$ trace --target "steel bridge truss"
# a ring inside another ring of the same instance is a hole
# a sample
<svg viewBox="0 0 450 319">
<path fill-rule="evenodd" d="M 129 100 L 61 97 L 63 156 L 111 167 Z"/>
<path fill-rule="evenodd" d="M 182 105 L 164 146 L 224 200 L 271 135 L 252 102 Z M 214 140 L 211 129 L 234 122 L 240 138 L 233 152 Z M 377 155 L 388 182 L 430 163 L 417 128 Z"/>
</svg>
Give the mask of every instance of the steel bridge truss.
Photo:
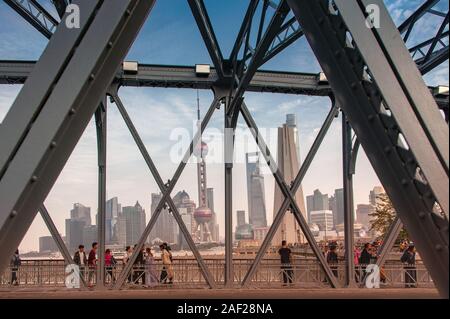
<svg viewBox="0 0 450 319">
<path fill-rule="evenodd" d="M 427 0 L 397 29 L 381 0 L 316 0 L 249 0 L 249 5 L 230 56 L 224 59 L 203 0 L 187 0 L 214 65 L 209 78 L 196 78 L 192 68 L 140 65 L 137 76 L 128 76 L 119 67 L 155 1 L 133 0 L 75 0 L 83 11 L 81 29 L 69 29 L 54 18 L 35 0 L 4 1 L 51 41 L 38 62 L 0 61 L 0 84 L 25 83 L 0 128 L 0 249 L 6 257 L 16 249 L 39 210 L 67 263 L 73 261 L 43 203 L 90 119 L 94 116 L 97 130 L 98 154 L 99 268 L 96 286 L 104 288 L 104 273 L 106 178 L 106 135 L 107 97 L 116 105 L 163 196 L 145 229 L 130 260 L 121 273 L 113 288 L 120 289 L 163 208 L 169 208 L 195 257 L 206 283 L 212 288 L 218 286 L 195 245 L 170 195 L 182 173 L 213 113 L 223 107 L 226 128 L 235 130 L 239 114 L 243 117 L 269 166 L 275 162 L 244 101 L 245 91 L 272 92 L 330 96 L 332 107 L 295 179 L 288 185 L 277 168 L 273 175 L 285 198 L 255 259 L 240 285 L 249 285 L 284 215 L 289 212 L 294 215 L 320 264 L 329 284 L 333 287 L 340 286 L 313 237 L 294 197 L 334 118 L 342 111 L 343 170 L 346 260 L 346 287 L 354 286 L 353 241 L 353 177 L 358 149 L 362 146 L 397 210 L 398 216 L 389 230 L 378 260 L 381 267 L 404 222 L 441 294 L 448 297 L 448 128 L 437 106 L 448 113 L 448 96 L 434 95 L 424 84 L 422 76 L 448 59 L 448 13 L 437 10 L 438 0 Z M 118 95 L 119 88 L 126 85 L 213 89 L 214 99 L 195 136 L 171 180 L 164 183 Z M 304 35 L 310 44 L 327 78 L 325 84 L 319 75 L 260 71 L 261 66 Z M 225 286 L 234 287 L 232 249 L 232 161 L 225 161 Z M 444 18 L 437 33 L 425 41 L 407 48 L 414 26 L 428 14 Z M 366 28 L 367 14 L 365 7 L 374 3 L 380 8 L 381 28 Z M 63 19 L 68 0 L 52 0 L 60 18 Z M 233 158 L 233 137 L 225 134 L 226 158 Z M 2 257 L 0 267 L 4 267 L 8 260 Z"/>
</svg>

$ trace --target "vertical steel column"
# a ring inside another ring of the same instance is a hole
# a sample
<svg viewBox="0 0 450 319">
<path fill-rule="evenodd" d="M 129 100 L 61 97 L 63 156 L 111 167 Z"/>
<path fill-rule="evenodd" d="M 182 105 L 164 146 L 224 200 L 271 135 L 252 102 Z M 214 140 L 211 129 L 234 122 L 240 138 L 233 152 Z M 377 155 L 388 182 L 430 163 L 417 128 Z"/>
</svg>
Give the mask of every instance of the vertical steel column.
<svg viewBox="0 0 450 319">
<path fill-rule="evenodd" d="M 354 254 L 354 213 L 353 190 L 353 176 L 351 171 L 352 149 L 352 143 L 351 128 L 343 111 L 342 114 L 342 142 L 343 164 L 343 178 L 344 200 L 344 216 L 345 248 L 345 285 L 348 287 L 356 287 L 355 277 Z"/>
<path fill-rule="evenodd" d="M 106 218 L 106 178 L 107 132 L 107 101 L 105 96 L 104 100 L 99 106 L 95 114 L 97 140 L 98 160 L 98 216 L 97 221 L 98 243 L 98 253 L 97 276 L 97 282 L 96 289 L 104 289 L 105 273 L 105 242 L 106 232 L 105 228 Z"/>
<path fill-rule="evenodd" d="M 224 110 L 225 122 L 224 151 L 225 186 L 225 270 L 224 283 L 226 287 L 231 287 L 234 282 L 233 257 L 233 238 L 232 223 L 233 219 L 232 216 L 233 212 L 232 199 L 232 175 L 234 151 L 234 134 L 237 123 L 238 112 L 229 115 L 228 110 L 232 103 L 230 98 L 226 98 Z"/>
</svg>

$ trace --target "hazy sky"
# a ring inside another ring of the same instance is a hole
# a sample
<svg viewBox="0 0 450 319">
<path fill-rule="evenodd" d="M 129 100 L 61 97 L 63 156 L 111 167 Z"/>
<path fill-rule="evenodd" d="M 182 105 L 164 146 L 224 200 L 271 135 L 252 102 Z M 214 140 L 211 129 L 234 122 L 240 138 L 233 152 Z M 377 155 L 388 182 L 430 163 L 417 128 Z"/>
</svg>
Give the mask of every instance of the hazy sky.
<svg viewBox="0 0 450 319">
<path fill-rule="evenodd" d="M 173 134 L 175 129 L 189 130 L 191 137 L 196 117 L 196 91 L 181 89 L 121 88 L 120 95 L 148 150 L 165 181 L 171 178 L 178 164 L 171 161 L 169 154 L 177 142 Z M 212 64 L 186 0 L 159 0 L 155 6 L 126 59 L 152 64 L 191 65 L 198 63 Z M 110 104 L 108 116 L 108 142 L 107 193 L 108 197 L 118 196 L 122 206 L 134 205 L 137 199 L 146 210 L 148 222 L 150 215 L 150 193 L 159 191 L 114 104 Z M 68 216 L 73 203 L 79 202 L 92 208 L 92 219 L 95 220 L 97 201 L 96 139 L 94 124 L 90 123 L 45 202 L 56 225 L 61 233 L 65 232 L 64 221 Z M 245 93 L 245 101 L 260 128 L 265 128 L 270 133 L 266 138 L 274 157 L 276 153 L 276 127 L 284 123 L 287 112 L 296 114 L 299 126 L 300 146 L 302 160 L 308 151 L 330 108 L 329 99 L 293 95 Z M 0 1 L 0 60 L 37 60 L 48 41 L 5 4 Z M 303 182 L 304 195 L 308 195 L 318 188 L 324 193 L 333 194 L 335 188 L 342 188 L 341 121 L 339 117 L 334 122 Z M 205 0 L 206 5 L 224 56 L 229 55 L 249 1 L 235 0 L 220 1 Z M 266 64 L 261 69 L 311 72 L 320 72 L 320 68 L 305 39 L 301 39 Z M 354 184 L 355 194 L 355 206 L 360 203 L 367 203 L 369 190 L 380 183 L 362 151 L 358 160 Z M 223 237 L 224 203 L 224 171 L 222 163 L 207 163 L 208 186 L 215 189 L 215 206 Z M 236 159 L 233 180 L 233 211 L 241 209 L 247 210 L 245 164 L 244 152 L 240 152 Z M 385 0 L 397 25 L 409 16 L 423 1 L 415 0 Z M 23 251 L 38 250 L 38 237 L 49 234 L 41 218 L 38 214 L 19 248 Z M 195 164 L 188 164 L 174 191 L 185 189 L 197 203 L 196 169 Z M 0 120 L 1 122 L 21 87 L 2 85 L 0 89 Z M 427 18 L 414 31 L 413 40 L 418 41 L 436 32 L 436 18 Z M 448 62 L 425 77 L 428 85 L 448 84 Z M 268 221 L 272 221 L 274 184 L 274 178 L 265 170 L 265 184 Z M 223 110 L 217 110 L 210 124 L 210 134 L 223 131 Z M 201 112 L 203 116 L 212 100 L 212 92 L 200 91 Z M 257 149 L 255 143 L 251 140 L 248 144 L 250 152 Z M 245 125 L 241 117 L 238 127 L 244 129 Z M 42 5 L 50 5 L 50 0 L 41 0 Z"/>
</svg>

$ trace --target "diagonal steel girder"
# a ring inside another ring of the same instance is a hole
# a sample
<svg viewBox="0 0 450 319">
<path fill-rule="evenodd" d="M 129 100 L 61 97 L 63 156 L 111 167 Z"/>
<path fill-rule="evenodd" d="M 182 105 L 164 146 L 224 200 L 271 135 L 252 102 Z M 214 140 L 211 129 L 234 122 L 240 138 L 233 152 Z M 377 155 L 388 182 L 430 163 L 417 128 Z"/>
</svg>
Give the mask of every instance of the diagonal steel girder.
<svg viewBox="0 0 450 319">
<path fill-rule="evenodd" d="M 346 114 L 376 172 L 386 189 L 399 215 L 415 241 L 419 251 L 442 296 L 448 296 L 448 219 L 433 212 L 431 208 L 435 201 L 434 195 L 428 184 L 423 183 L 411 175 L 410 169 L 421 169 L 411 150 L 399 147 L 398 140 L 400 129 L 411 128 L 422 128 L 419 124 L 406 124 L 397 122 L 397 112 L 394 108 L 401 107 L 403 112 L 398 115 L 403 118 L 406 112 L 410 114 L 412 106 L 404 102 L 398 104 L 386 102 L 393 116 L 387 116 L 383 112 L 382 97 L 386 99 L 385 94 L 393 94 L 400 95 L 405 93 L 403 89 L 397 90 L 392 85 L 394 81 L 378 79 L 379 72 L 383 72 L 380 77 L 387 76 L 392 67 L 403 67 L 408 66 L 406 71 L 417 71 L 417 67 L 410 67 L 408 60 L 412 57 L 401 54 L 393 55 L 389 50 L 402 49 L 398 43 L 399 35 L 392 35 L 393 28 L 384 5 L 380 0 L 375 2 L 381 9 L 381 29 L 369 29 L 365 27 L 365 18 L 364 7 L 369 2 L 364 0 L 358 1 L 361 6 L 353 6 L 345 0 L 335 0 L 339 11 L 335 13 L 330 11 L 328 1 L 288 0 L 291 7 L 302 26 L 306 36 L 322 67 L 339 102 Z M 389 87 L 380 88 L 371 81 L 364 80 L 360 71 L 365 64 L 358 64 L 358 59 L 365 62 L 371 72 L 377 70 L 376 84 L 389 84 Z M 346 32 L 350 32 L 354 41 L 354 46 L 349 48 L 345 40 Z M 378 55 L 380 63 L 373 65 L 364 60 L 373 58 Z M 448 183 L 445 172 L 437 180 Z M 387 67 L 383 59 L 392 59 Z M 380 46 L 384 47 L 387 51 L 381 52 Z M 436 121 L 441 125 L 442 116 Z M 411 78 L 408 86 L 416 80 Z M 406 70 L 397 70 L 397 75 Z M 397 62 L 398 57 L 406 61 Z M 442 187 L 443 191 L 448 191 L 448 187 Z M 448 198 L 441 199 L 448 204 Z M 416 87 L 421 89 L 423 83 Z M 397 84 L 400 79 L 396 78 Z"/>
<path fill-rule="evenodd" d="M 114 286 L 115 289 L 119 289 L 124 283 L 129 274 L 134 263 L 137 258 L 139 251 L 141 251 L 163 207 L 167 202 L 175 219 L 198 263 L 201 271 L 207 283 L 211 288 L 215 288 L 215 283 L 211 273 L 202 258 L 194 242 L 190 233 L 187 229 L 178 210 L 171 197 L 170 194 L 178 179 L 181 174 L 182 170 L 178 169 L 175 176 L 168 185 L 164 183 L 145 146 L 120 99 L 117 93 L 117 88 L 113 87 L 110 91 L 111 96 L 119 110 L 143 157 L 163 196 L 151 218 L 146 228 L 140 238 L 133 253 L 120 275 Z M 217 106 L 218 100 L 215 98 L 204 120 L 205 122 L 205 127 Z M 193 140 L 190 147 L 187 151 L 183 160 L 179 167 L 184 167 L 192 153 L 195 145 Z M 200 137 L 202 135 L 198 134 L 196 136 Z"/>
<path fill-rule="evenodd" d="M 271 21 L 263 37 L 256 48 L 248 67 L 246 71 L 238 81 L 236 90 L 234 91 L 233 98 L 227 111 L 227 115 L 234 115 L 240 104 L 240 100 L 254 75 L 259 67 L 270 46 L 278 32 L 289 11 L 289 7 L 286 0 L 281 0 Z"/>
<path fill-rule="evenodd" d="M 69 0 L 52 0 L 52 2 L 54 5 L 57 11 L 59 16 L 61 17 L 65 14 L 66 10 L 66 8 L 70 2 Z"/>
<path fill-rule="evenodd" d="M 205 6 L 203 0 L 188 0 L 188 2 L 192 12 L 202 36 L 210 56 L 219 76 L 221 79 L 224 77 L 223 60 L 223 56 L 215 34 L 210 20 Z"/>
<path fill-rule="evenodd" d="M 68 29 L 63 23 L 55 32 L 36 66 L 6 116 L 0 128 L 0 204 L 0 250 L 4 253 L 0 261 L 0 269 L 6 265 L 9 257 L 19 244 L 78 141 L 93 115 L 104 93 L 110 84 L 116 71 L 145 20 L 155 1 L 141 0 L 111 0 L 107 1 L 77 0 L 76 2 L 84 14 L 80 18 L 80 28 Z"/>
<path fill-rule="evenodd" d="M 415 12 L 400 25 L 398 29 L 401 34 L 406 34 L 404 35 L 404 39 L 405 43 L 408 40 L 414 26 L 418 20 L 422 18 L 425 14 L 437 4 L 440 0 L 428 0 L 420 6 Z"/>
<path fill-rule="evenodd" d="M 58 231 L 47 209 L 43 203 L 39 209 L 40 214 L 46 225 L 51 235 L 63 257 L 67 265 L 75 264 L 72 257 Z M 82 288 L 86 288 L 86 283 L 83 276 L 80 271 L 80 280 L 82 284 Z"/>
<path fill-rule="evenodd" d="M 300 211 L 292 194 L 295 194 L 300 186 L 328 130 L 340 109 L 333 103 L 332 107 L 325 120 L 299 171 L 292 183 L 290 189 L 286 184 L 278 169 L 273 174 L 277 183 L 284 194 L 285 198 L 275 217 L 265 238 L 253 262 L 245 276 L 242 282 L 242 286 L 247 286 L 252 279 L 278 228 L 288 208 L 291 207 L 295 217 L 310 245 L 332 287 L 338 287 L 339 285 L 336 278 L 333 274 L 314 238 L 308 226 L 306 221 Z M 269 166 L 273 163 L 275 163 L 266 144 L 261 137 L 259 133 L 256 125 L 245 105 L 243 103 L 241 107 L 241 112 Z"/>
<path fill-rule="evenodd" d="M 48 39 L 52 36 L 59 22 L 44 8 L 35 0 L 4 0 L 7 5 L 8 5 L 15 11 L 20 15 L 29 23 Z"/>
</svg>

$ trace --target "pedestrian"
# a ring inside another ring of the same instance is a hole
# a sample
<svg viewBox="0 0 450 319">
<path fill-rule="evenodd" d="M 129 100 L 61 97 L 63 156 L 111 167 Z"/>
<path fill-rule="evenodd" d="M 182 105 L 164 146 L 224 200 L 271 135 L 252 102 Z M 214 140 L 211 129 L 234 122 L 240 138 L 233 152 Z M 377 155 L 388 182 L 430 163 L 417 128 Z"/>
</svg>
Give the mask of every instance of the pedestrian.
<svg viewBox="0 0 450 319">
<path fill-rule="evenodd" d="M 131 246 L 126 246 L 124 258 L 123 256 L 123 262 L 124 268 L 128 262 L 132 254 L 132 250 Z M 132 282 L 132 274 L 133 270 L 132 270 L 127 279 L 127 282 L 130 283 Z"/>
<path fill-rule="evenodd" d="M 417 287 L 417 281 L 416 260 L 415 261 L 416 255 L 415 246 L 413 243 L 409 243 L 407 251 L 406 249 L 405 251 L 400 259 L 403 264 L 404 264 L 405 276 L 405 287 L 408 288 L 413 288 Z"/>
<path fill-rule="evenodd" d="M 78 250 L 75 252 L 73 260 L 76 265 L 78 265 L 80 272 L 80 276 L 83 278 L 85 278 L 85 269 L 88 264 L 88 260 L 86 254 L 84 250 L 84 245 L 80 244 L 78 247 Z"/>
<path fill-rule="evenodd" d="M 361 252 L 358 246 L 355 246 L 354 249 L 354 258 L 355 274 L 355 281 L 358 282 L 359 282 L 361 275 L 361 271 L 359 265 L 359 261 L 361 253 Z"/>
<path fill-rule="evenodd" d="M 10 261 L 11 273 L 11 280 L 10 284 L 13 285 L 19 285 L 19 281 L 18 276 L 17 274 L 21 265 L 21 260 L 18 249 L 16 249 L 16 250 Z"/>
<path fill-rule="evenodd" d="M 114 269 L 117 262 L 112 254 L 110 249 L 106 249 L 105 254 L 105 267 L 106 271 L 105 278 L 106 280 L 108 275 L 112 284 L 115 280 L 115 278 L 113 273 L 113 269 Z"/>
<path fill-rule="evenodd" d="M 144 286 L 145 282 L 145 274 L 144 269 L 145 265 L 144 252 L 144 248 L 142 248 L 139 252 L 135 261 L 133 265 L 134 270 L 133 283 L 136 283 L 134 284 L 141 282 Z M 134 249 L 136 249 L 137 245 L 136 246 L 135 244 Z"/>
<path fill-rule="evenodd" d="M 157 273 L 156 270 L 156 266 L 152 252 L 150 247 L 146 247 L 145 262 L 145 273 L 146 271 L 145 278 L 145 285 L 148 287 L 153 287 L 157 285 L 158 283 Z"/>
<path fill-rule="evenodd" d="M 160 245 L 161 253 L 161 257 L 163 265 L 163 268 L 161 273 L 160 280 L 163 284 L 173 284 L 173 277 L 174 277 L 172 261 L 173 262 L 172 254 L 170 252 L 170 247 L 166 244 L 168 243 L 164 243 Z"/>
<path fill-rule="evenodd" d="M 92 243 L 92 248 L 88 256 L 88 266 L 89 270 L 88 279 L 88 287 L 93 287 L 94 283 L 94 278 L 96 273 L 97 261 L 98 261 L 97 254 L 98 244 L 99 243 L 96 242 Z"/>
<path fill-rule="evenodd" d="M 278 254 L 280 255 L 281 269 L 283 280 L 283 286 L 287 286 L 287 284 L 291 285 L 293 282 L 292 258 L 292 253 L 291 249 L 287 247 L 287 243 L 284 239 L 281 244 L 281 248 L 279 249 Z"/>
<path fill-rule="evenodd" d="M 329 251 L 326 258 L 327 262 L 330 266 L 331 269 L 333 273 L 336 278 L 338 277 L 338 256 L 336 252 L 336 251 L 337 248 L 335 244 L 331 244 L 329 247 Z"/>
</svg>

